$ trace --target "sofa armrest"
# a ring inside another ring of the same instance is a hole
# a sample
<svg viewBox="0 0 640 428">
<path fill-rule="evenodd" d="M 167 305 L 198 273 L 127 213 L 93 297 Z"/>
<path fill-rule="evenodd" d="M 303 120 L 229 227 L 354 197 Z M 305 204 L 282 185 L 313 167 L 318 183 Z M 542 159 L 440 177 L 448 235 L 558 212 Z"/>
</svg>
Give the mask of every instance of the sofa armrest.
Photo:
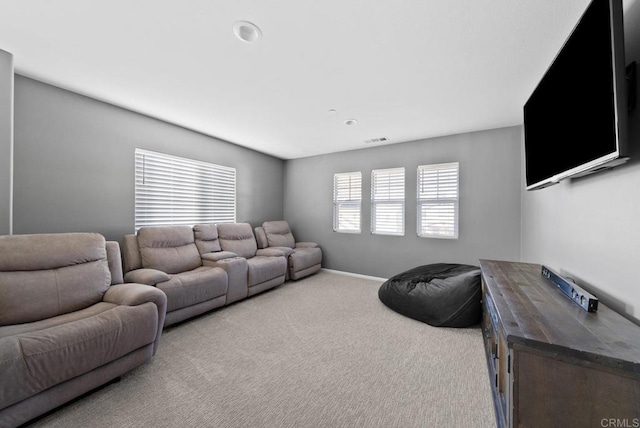
<svg viewBox="0 0 640 428">
<path fill-rule="evenodd" d="M 148 285 L 135 283 L 127 283 L 114 285 L 108 288 L 103 297 L 103 301 L 119 305 L 134 306 L 150 302 L 156 305 L 158 312 L 158 326 L 156 336 L 153 347 L 154 356 L 158 348 L 160 339 L 162 333 L 166 313 L 167 301 L 166 293 L 154 287 Z"/>
<path fill-rule="evenodd" d="M 290 257 L 288 256 L 295 252 L 296 251 L 292 248 L 288 247 L 281 247 L 277 246 L 279 247 L 269 247 L 269 249 L 280 251 L 282 252 L 285 257 Z"/>
<path fill-rule="evenodd" d="M 130 283 L 136 283 L 154 286 L 161 282 L 167 281 L 171 278 L 168 274 L 159 270 L 143 268 L 144 269 L 139 269 L 128 272 L 124 275 L 125 282 Z"/>
<path fill-rule="evenodd" d="M 320 246 L 316 243 L 314 242 L 297 242 L 296 244 L 296 248 L 316 248 Z"/>
<path fill-rule="evenodd" d="M 202 254 L 201 257 L 204 260 L 216 262 L 225 259 L 236 257 L 239 257 L 236 253 L 228 251 L 218 251 L 216 252 L 211 252 Z"/>
<path fill-rule="evenodd" d="M 284 257 L 285 254 L 281 251 L 273 248 L 266 248 L 264 249 L 258 249 L 256 253 L 256 256 L 279 257 Z"/>
<path fill-rule="evenodd" d="M 122 267 L 120 246 L 118 242 L 114 241 L 106 241 L 106 249 L 107 253 L 108 265 L 111 275 L 111 285 L 119 284 L 123 283 L 123 272 Z"/>
<path fill-rule="evenodd" d="M 269 246 L 265 231 L 264 231 L 263 227 L 259 227 L 254 228 L 255 232 L 255 235 L 257 244 L 259 249 L 262 249 L 270 247 Z"/>
<path fill-rule="evenodd" d="M 107 290 L 103 296 L 103 301 L 119 305 L 134 306 L 149 302 L 155 303 L 159 307 L 165 307 L 167 302 L 166 294 L 160 289 L 145 284 L 135 283 L 125 283 L 111 286 Z"/>
<path fill-rule="evenodd" d="M 123 269 L 124 273 L 128 272 L 133 270 L 142 268 L 142 263 L 136 234 L 128 234 L 124 236 L 121 249 L 122 257 Z"/>
</svg>

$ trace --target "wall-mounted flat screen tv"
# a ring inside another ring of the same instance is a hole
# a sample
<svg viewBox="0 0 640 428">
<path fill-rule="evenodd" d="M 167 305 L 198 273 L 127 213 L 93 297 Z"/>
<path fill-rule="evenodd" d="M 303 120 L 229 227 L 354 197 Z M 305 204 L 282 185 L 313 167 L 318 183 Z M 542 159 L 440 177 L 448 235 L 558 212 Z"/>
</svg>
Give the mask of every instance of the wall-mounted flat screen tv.
<svg viewBox="0 0 640 428">
<path fill-rule="evenodd" d="M 592 0 L 548 69 L 524 106 L 524 133 L 526 190 L 544 188 L 566 178 L 584 175 L 624 163 L 627 159 L 627 109 L 622 0 Z"/>
</svg>

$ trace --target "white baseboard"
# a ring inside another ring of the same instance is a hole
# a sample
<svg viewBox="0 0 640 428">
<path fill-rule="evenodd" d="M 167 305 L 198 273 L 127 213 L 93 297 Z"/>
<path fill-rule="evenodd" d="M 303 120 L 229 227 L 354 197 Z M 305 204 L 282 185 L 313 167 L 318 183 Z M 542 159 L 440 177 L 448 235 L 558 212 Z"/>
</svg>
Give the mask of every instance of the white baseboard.
<svg viewBox="0 0 640 428">
<path fill-rule="evenodd" d="M 349 276 L 365 279 L 380 281 L 384 281 L 383 282 L 387 280 L 387 278 L 383 278 L 379 277 L 365 275 L 354 273 L 336 270 L 324 268 L 320 269 L 327 272 L 328 272 L 346 275 Z"/>
</svg>

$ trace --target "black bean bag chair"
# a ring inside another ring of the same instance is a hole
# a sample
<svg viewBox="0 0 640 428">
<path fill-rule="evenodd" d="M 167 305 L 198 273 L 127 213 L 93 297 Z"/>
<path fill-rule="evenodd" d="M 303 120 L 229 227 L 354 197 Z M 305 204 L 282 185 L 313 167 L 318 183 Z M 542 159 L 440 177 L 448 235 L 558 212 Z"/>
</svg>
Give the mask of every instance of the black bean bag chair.
<svg viewBox="0 0 640 428">
<path fill-rule="evenodd" d="M 461 264 L 437 263 L 417 267 L 393 276 L 381 285 L 378 294 L 381 301 L 391 309 L 401 314 L 434 326 L 449 327 L 468 327 L 479 323 L 482 315 L 481 298 L 480 267 Z"/>
</svg>

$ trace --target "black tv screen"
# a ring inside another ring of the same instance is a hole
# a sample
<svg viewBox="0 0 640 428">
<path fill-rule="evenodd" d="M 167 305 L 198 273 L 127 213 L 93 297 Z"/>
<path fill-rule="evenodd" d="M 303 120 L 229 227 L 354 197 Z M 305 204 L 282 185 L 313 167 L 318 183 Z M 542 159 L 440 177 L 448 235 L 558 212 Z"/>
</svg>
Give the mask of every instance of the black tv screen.
<svg viewBox="0 0 640 428">
<path fill-rule="evenodd" d="M 566 178 L 591 172 L 619 163 L 624 159 L 626 126 L 626 84 L 625 80 L 622 6 L 620 0 L 592 0 L 563 46 L 524 106 L 524 128 L 526 184 L 528 190 L 545 187 Z"/>
</svg>

